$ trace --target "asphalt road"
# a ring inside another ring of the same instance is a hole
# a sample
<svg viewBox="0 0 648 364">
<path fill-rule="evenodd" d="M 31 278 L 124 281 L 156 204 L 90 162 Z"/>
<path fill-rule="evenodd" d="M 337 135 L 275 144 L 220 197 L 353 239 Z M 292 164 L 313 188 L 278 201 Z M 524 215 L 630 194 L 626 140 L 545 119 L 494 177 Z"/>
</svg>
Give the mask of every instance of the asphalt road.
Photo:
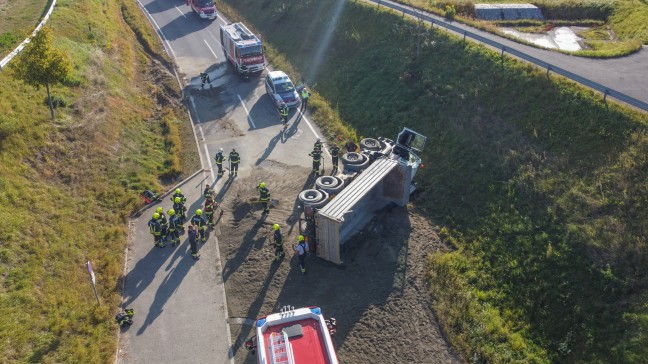
<svg viewBox="0 0 648 364">
<path fill-rule="evenodd" d="M 152 18 L 169 52 L 176 61 L 189 103 L 204 172 L 199 173 L 180 186 L 188 201 L 189 217 L 202 205 L 202 191 L 207 183 L 213 186 L 219 200 L 228 199 L 227 190 L 237 179 L 226 177 L 217 179 L 212 169 L 213 155 L 222 147 L 227 155 L 234 147 L 241 154 L 239 178 L 249 175 L 252 170 L 267 161 L 275 160 L 290 165 L 311 166 L 311 159 L 307 155 L 320 132 L 306 115 L 291 109 L 289 129 L 284 133 L 278 115 L 262 84 L 265 72 L 245 82 L 234 73 L 233 67 L 227 63 L 219 42 L 219 25 L 226 23 L 220 15 L 215 21 L 199 19 L 182 1 L 164 0 L 144 0 L 141 4 Z M 136 313 L 134 324 L 121 333 L 120 346 L 116 363 L 233 363 L 226 297 L 222 277 L 222 267 L 217 237 L 212 234 L 200 249 L 201 259 L 195 262 L 191 257 L 186 236 L 182 236 L 180 247 L 154 248 L 147 224 L 154 209 L 147 209 L 139 219 L 132 221 L 131 235 L 124 292 L 124 307 L 134 308 Z M 208 72 L 212 81 L 211 87 L 200 88 L 200 72 Z M 165 211 L 171 207 L 171 201 L 167 198 L 161 203 L 152 207 L 162 206 Z M 266 181 L 271 191 L 272 182 Z"/>
<path fill-rule="evenodd" d="M 452 22 L 453 25 L 505 45 L 509 49 L 514 49 L 547 62 L 561 68 L 642 101 L 648 103 L 648 49 L 644 45 L 640 51 L 625 57 L 610 59 L 596 59 L 572 56 L 557 52 L 538 48 L 518 43 L 508 39 L 456 22 Z M 371 3 L 386 6 L 399 11 L 403 8 L 412 9 L 405 5 L 386 0 L 363 0 Z M 448 20 L 433 14 L 425 13 L 429 16 L 443 22 Z"/>
</svg>

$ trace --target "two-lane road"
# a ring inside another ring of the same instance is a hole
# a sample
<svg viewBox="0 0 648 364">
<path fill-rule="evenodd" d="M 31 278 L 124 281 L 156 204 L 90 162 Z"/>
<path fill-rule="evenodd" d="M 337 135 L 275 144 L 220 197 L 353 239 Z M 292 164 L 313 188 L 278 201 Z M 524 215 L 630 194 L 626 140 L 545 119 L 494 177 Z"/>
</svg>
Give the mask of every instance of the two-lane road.
<svg viewBox="0 0 648 364">
<path fill-rule="evenodd" d="M 188 217 L 201 207 L 201 192 L 207 182 L 213 186 L 218 196 L 227 198 L 225 185 L 228 177 L 217 179 L 212 165 L 213 157 L 219 148 L 224 148 L 226 156 L 234 147 L 241 154 L 241 161 L 238 178 L 229 181 L 235 184 L 268 161 L 310 167 L 311 161 L 307 154 L 312 148 L 319 131 L 305 115 L 296 110 L 291 111 L 291 127 L 284 133 L 277 113 L 263 86 L 265 72 L 244 82 L 227 62 L 219 40 L 219 26 L 227 21 L 220 16 L 212 21 L 200 19 L 184 2 L 177 0 L 139 0 L 178 67 L 192 117 L 204 171 L 180 186 L 188 201 Z M 186 235 L 181 237 L 181 247 L 154 248 L 147 224 L 153 210 L 148 210 L 133 223 L 131 244 L 129 248 L 124 293 L 124 306 L 135 309 L 136 315 L 133 325 L 122 334 L 117 362 L 132 363 L 233 363 L 227 308 L 217 236 L 211 235 L 200 249 L 201 259 L 195 263 L 188 254 Z M 212 85 L 201 89 L 200 72 L 208 72 Z M 159 205 L 166 211 L 172 205 L 167 199 Z"/>
</svg>

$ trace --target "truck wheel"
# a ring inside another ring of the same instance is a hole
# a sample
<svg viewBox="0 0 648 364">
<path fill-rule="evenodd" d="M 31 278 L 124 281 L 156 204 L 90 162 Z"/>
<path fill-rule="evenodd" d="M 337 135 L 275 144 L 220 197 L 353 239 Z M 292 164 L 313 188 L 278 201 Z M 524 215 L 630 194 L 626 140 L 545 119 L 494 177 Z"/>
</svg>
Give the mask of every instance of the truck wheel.
<svg viewBox="0 0 648 364">
<path fill-rule="evenodd" d="M 330 194 L 336 194 L 341 191 L 344 186 L 343 180 L 337 177 L 331 176 L 323 176 L 316 179 L 316 184 L 317 188 L 326 192 Z"/>
<path fill-rule="evenodd" d="M 381 143 L 377 139 L 371 138 L 365 138 L 360 141 L 360 144 L 361 150 L 366 151 L 364 150 L 371 151 L 378 151 L 382 149 Z"/>
<path fill-rule="evenodd" d="M 304 204 L 312 205 L 322 200 L 324 197 L 321 191 L 314 189 L 309 189 L 302 191 L 299 195 L 299 200 Z"/>
<path fill-rule="evenodd" d="M 342 157 L 342 163 L 345 170 L 352 171 L 359 171 L 364 169 L 368 167 L 371 161 L 365 154 L 352 152 L 347 152 Z"/>
</svg>

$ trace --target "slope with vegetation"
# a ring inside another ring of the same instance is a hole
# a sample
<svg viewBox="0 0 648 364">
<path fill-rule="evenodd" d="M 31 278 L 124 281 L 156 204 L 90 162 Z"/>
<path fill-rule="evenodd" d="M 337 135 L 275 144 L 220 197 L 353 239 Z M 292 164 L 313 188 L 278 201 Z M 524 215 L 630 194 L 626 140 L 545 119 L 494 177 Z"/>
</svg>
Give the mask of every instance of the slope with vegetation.
<svg viewBox="0 0 648 364">
<path fill-rule="evenodd" d="M 394 135 L 405 125 L 431 137 L 423 157 L 426 167 L 417 174 L 420 189 L 413 201 L 413 208 L 440 226 L 443 239 L 455 249 L 450 253 L 431 252 L 428 260 L 432 306 L 451 343 L 469 362 L 642 362 L 648 355 L 648 307 L 644 304 L 648 295 L 648 245 L 646 240 L 648 224 L 648 117 L 613 103 L 604 104 L 601 96 L 563 79 L 547 78 L 543 72 L 509 59 L 501 64 L 499 54 L 430 29 L 423 32 L 403 16 L 359 2 L 326 0 L 277 1 L 263 0 L 221 0 L 217 5 L 232 19 L 238 14 L 262 33 L 273 55 L 279 52 L 287 58 L 274 59 L 283 68 L 289 63 L 312 87 L 316 97 L 335 106 L 339 116 L 365 136 Z M 312 104 L 316 122 L 320 106 Z"/>
<path fill-rule="evenodd" d="M 79 1 L 60 0 L 48 24 L 53 34 L 53 46 L 66 54 L 73 67 L 71 73 L 63 84 L 51 88 L 56 107 L 56 120 L 50 120 L 45 89 L 36 90 L 17 80 L 9 68 L 0 73 L 0 254 L 0 362 L 83 363 L 108 363 L 114 355 L 116 326 L 112 321 L 120 302 L 119 280 L 122 270 L 129 215 L 142 204 L 137 194 L 144 188 L 160 189 L 199 168 L 198 156 L 186 114 L 178 107 L 179 89 L 155 35 L 134 2 Z M 96 304 L 84 264 L 87 258 L 94 264 L 101 304 Z"/>
<path fill-rule="evenodd" d="M 25 38 L 31 34 L 39 22 L 41 17 L 46 14 L 51 4 L 51 0 L 0 0 L 0 60 L 16 48 Z"/>
</svg>

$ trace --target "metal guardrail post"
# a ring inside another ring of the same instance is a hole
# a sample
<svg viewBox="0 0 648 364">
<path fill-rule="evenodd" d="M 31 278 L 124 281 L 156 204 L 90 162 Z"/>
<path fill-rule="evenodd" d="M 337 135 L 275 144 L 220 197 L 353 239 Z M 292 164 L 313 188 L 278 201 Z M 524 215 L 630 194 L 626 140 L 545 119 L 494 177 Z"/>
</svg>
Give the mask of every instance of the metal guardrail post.
<svg viewBox="0 0 648 364">
<path fill-rule="evenodd" d="M 548 81 L 550 77 L 550 73 L 552 66 L 548 64 L 547 66 L 547 70 L 546 75 Z"/>
</svg>

